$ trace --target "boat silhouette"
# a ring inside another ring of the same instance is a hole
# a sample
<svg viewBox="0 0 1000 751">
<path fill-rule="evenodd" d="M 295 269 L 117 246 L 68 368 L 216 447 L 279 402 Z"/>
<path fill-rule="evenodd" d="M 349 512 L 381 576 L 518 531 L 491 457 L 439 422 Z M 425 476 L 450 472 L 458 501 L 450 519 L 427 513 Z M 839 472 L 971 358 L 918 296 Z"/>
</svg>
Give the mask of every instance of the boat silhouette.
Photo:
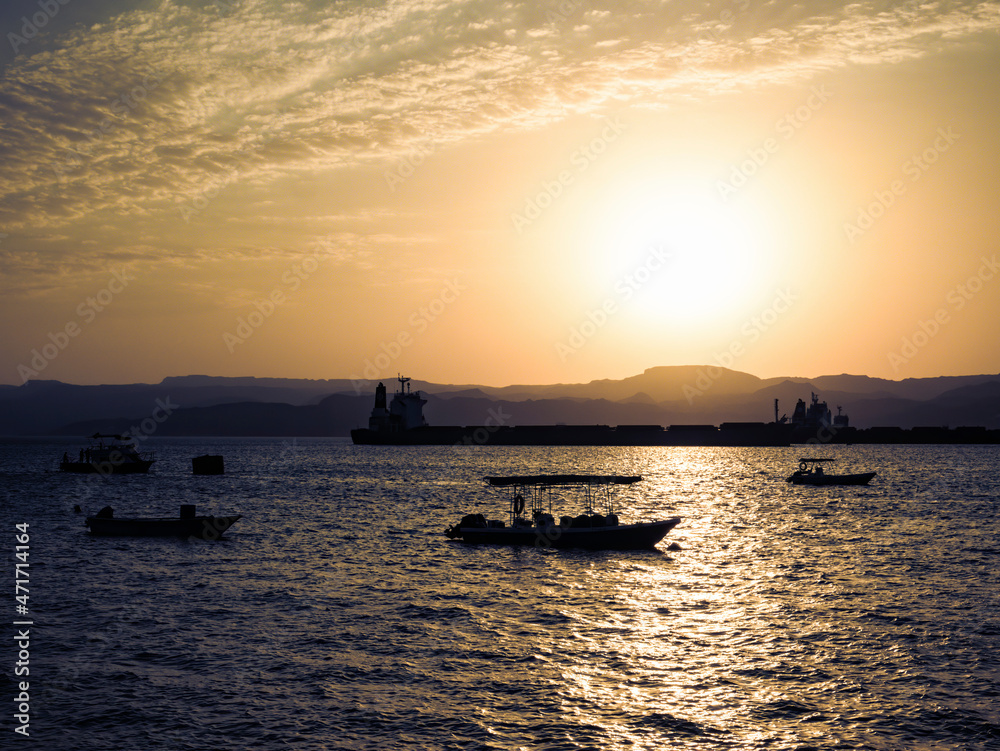
<svg viewBox="0 0 1000 751">
<path fill-rule="evenodd" d="M 134 439 L 127 435 L 94 433 L 91 438 L 95 443 L 79 451 L 79 461 L 72 461 L 68 453 L 64 454 L 59 466 L 60 471 L 76 473 L 98 473 L 103 475 L 118 474 L 147 473 L 154 460 L 152 452 L 139 452 L 134 443 Z M 110 439 L 107 444 L 104 439 Z"/>
<path fill-rule="evenodd" d="M 489 520 L 482 514 L 467 514 L 457 524 L 444 531 L 449 538 L 467 543 L 601 550 L 651 550 L 681 521 L 680 517 L 621 525 L 613 503 L 612 486 L 631 485 L 642 480 L 641 476 L 563 474 L 547 475 L 485 477 L 488 486 L 509 488 L 509 521 Z M 570 487 L 581 490 L 583 498 L 583 510 L 578 516 L 561 516 L 558 522 L 553 514 L 552 489 Z M 599 500 L 603 502 L 603 514 L 596 507 Z"/>
<path fill-rule="evenodd" d="M 799 469 L 785 480 L 793 484 L 806 485 L 867 485 L 876 474 L 876 472 L 869 472 L 850 474 L 832 474 L 826 473 L 821 465 L 836 460 L 825 458 L 807 458 L 800 458 Z"/>
</svg>

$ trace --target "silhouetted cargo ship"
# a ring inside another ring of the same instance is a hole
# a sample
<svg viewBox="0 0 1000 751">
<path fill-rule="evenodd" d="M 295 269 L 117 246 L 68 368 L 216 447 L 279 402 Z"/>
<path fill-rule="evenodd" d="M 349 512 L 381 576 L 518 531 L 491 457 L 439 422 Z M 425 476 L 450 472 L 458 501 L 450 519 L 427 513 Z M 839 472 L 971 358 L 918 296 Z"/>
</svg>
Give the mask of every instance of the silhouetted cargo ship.
<svg viewBox="0 0 1000 751">
<path fill-rule="evenodd" d="M 815 393 L 811 393 L 811 403 L 807 406 L 803 399 L 798 400 L 790 422 L 790 439 L 792 444 L 1000 444 L 1000 430 L 989 430 L 983 426 L 961 426 L 954 428 L 943 426 L 916 426 L 909 429 L 898 427 L 874 427 L 862 429 L 850 426 L 848 416 L 842 413 L 842 406 L 837 406 L 837 414 L 833 416 L 825 400 L 821 402 Z M 778 405 L 775 399 L 775 421 L 784 424 L 788 417 L 778 418 Z"/>
<path fill-rule="evenodd" d="M 717 427 L 713 425 L 672 425 L 666 428 L 658 425 L 596 425 L 574 424 L 508 426 L 496 424 L 476 426 L 429 426 L 424 418 L 422 410 L 426 400 L 409 388 L 409 378 L 399 377 L 400 388 L 388 404 L 385 384 L 379 383 L 376 389 L 374 405 L 367 429 L 360 428 L 350 431 L 353 443 L 365 445 L 549 445 L 582 446 L 789 446 L 792 433 L 791 426 L 782 422 L 726 422 Z"/>
<path fill-rule="evenodd" d="M 1000 430 L 991 430 L 981 426 L 965 426 L 954 428 L 931 426 L 906 429 L 898 427 L 876 427 L 861 429 L 850 426 L 848 417 L 837 407 L 838 414 L 833 416 L 825 402 L 820 402 L 816 394 L 811 394 L 811 405 L 799 398 L 791 419 L 778 415 L 778 405 L 775 399 L 775 422 L 726 422 L 719 425 L 670 425 L 637 424 L 617 426 L 573 424 L 508 426 L 489 421 L 479 426 L 429 426 L 422 412 L 426 400 L 409 389 L 409 378 L 399 377 L 400 389 L 388 404 L 385 385 L 378 383 L 368 429 L 351 430 L 353 443 L 365 445 L 484 445 L 551 446 L 788 446 L 792 444 L 1000 444 Z"/>
<path fill-rule="evenodd" d="M 817 394 L 811 392 L 811 403 L 807 406 L 804 400 L 798 399 L 791 421 L 791 439 L 793 443 L 825 443 L 834 442 L 838 434 L 842 439 L 857 432 L 849 426 L 849 419 L 847 415 L 842 414 L 842 407 L 837 406 L 838 414 L 833 416 L 826 402 L 820 402 Z M 778 401 L 775 399 L 775 420 L 784 423 L 787 417 L 778 418 Z"/>
</svg>

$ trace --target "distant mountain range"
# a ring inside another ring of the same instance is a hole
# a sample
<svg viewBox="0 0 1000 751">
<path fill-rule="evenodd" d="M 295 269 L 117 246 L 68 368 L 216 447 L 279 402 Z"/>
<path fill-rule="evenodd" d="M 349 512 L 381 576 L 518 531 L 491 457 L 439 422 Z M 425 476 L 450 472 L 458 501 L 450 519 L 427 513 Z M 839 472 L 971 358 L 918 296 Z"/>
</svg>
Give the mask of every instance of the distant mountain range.
<svg viewBox="0 0 1000 751">
<path fill-rule="evenodd" d="M 432 425 L 475 425 L 502 423 L 506 425 L 569 424 L 719 424 L 724 422 L 773 420 L 775 398 L 782 414 L 791 415 L 798 398 L 808 402 L 813 392 L 835 412 L 840 405 L 854 427 L 977 426 L 1000 429 L 1000 374 L 896 380 L 844 374 L 811 378 L 764 378 L 713 366 L 668 366 L 648 369 L 642 374 L 619 380 L 600 380 L 577 384 L 489 386 L 437 384 L 415 380 L 409 385 L 426 396 L 425 416 Z M 340 379 L 322 380 L 195 376 L 170 377 L 157 384 L 81 386 L 54 381 L 31 381 L 21 386 L 0 386 L 0 435 L 85 435 L 97 432 L 139 432 L 143 435 L 347 436 L 352 428 L 367 426 L 376 383 Z M 384 380 L 391 395 L 395 379 Z"/>
</svg>

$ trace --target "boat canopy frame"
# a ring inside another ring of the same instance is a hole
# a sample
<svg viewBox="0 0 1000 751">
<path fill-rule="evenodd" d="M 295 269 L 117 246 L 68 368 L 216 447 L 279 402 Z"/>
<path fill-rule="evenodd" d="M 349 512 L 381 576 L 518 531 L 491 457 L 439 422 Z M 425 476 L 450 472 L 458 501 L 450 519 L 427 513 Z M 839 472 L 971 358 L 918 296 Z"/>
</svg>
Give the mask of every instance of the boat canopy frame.
<svg viewBox="0 0 1000 751">
<path fill-rule="evenodd" d="M 596 505 L 603 501 L 605 515 L 615 513 L 614 498 L 611 490 L 613 486 L 624 485 L 631 485 L 642 480 L 642 476 L 562 474 L 549 475 L 492 476 L 483 478 L 487 484 L 493 487 L 511 488 L 510 514 L 511 524 L 525 512 L 532 516 L 541 513 L 553 514 L 553 488 L 577 487 L 582 489 L 585 514 L 594 514 Z"/>
<path fill-rule="evenodd" d="M 133 460 L 155 462 L 155 452 L 151 450 L 143 451 L 137 438 L 128 433 L 116 434 L 96 432 L 88 438 L 96 442 L 87 449 L 92 452 L 92 462 L 103 463 L 110 461 L 115 464 L 121 464 L 125 456 L 130 454 Z M 111 440 L 105 443 L 106 438 Z"/>
</svg>

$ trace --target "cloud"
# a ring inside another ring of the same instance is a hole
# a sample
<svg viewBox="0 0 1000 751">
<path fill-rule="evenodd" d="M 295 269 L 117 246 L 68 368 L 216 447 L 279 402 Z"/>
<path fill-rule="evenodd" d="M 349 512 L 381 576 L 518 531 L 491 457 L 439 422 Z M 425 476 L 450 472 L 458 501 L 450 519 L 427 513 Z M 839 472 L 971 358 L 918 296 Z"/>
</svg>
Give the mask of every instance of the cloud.
<svg viewBox="0 0 1000 751">
<path fill-rule="evenodd" d="M 754 87 L 796 82 L 838 66 L 898 63 L 972 34 L 1000 29 L 1000 9 L 991 3 L 911 4 L 885 10 L 878 4 L 777 6 L 740 0 L 686 12 L 669 3 L 489 3 L 484 0 L 398 0 L 356 7 L 343 3 L 226 0 L 201 8 L 166 0 L 153 7 L 129 11 L 104 23 L 70 30 L 56 47 L 24 52 L 6 71 L 0 91 L 0 154 L 6 167 L 0 175 L 0 229 L 32 233 L 82 222 L 106 222 L 128 217 L 177 219 L 179 207 L 239 183 L 263 195 L 276 179 L 399 159 L 421 144 L 444 146 L 499 131 L 539 128 L 573 114 L 599 113 L 608 106 L 662 108 L 675 103 Z"/>
</svg>

